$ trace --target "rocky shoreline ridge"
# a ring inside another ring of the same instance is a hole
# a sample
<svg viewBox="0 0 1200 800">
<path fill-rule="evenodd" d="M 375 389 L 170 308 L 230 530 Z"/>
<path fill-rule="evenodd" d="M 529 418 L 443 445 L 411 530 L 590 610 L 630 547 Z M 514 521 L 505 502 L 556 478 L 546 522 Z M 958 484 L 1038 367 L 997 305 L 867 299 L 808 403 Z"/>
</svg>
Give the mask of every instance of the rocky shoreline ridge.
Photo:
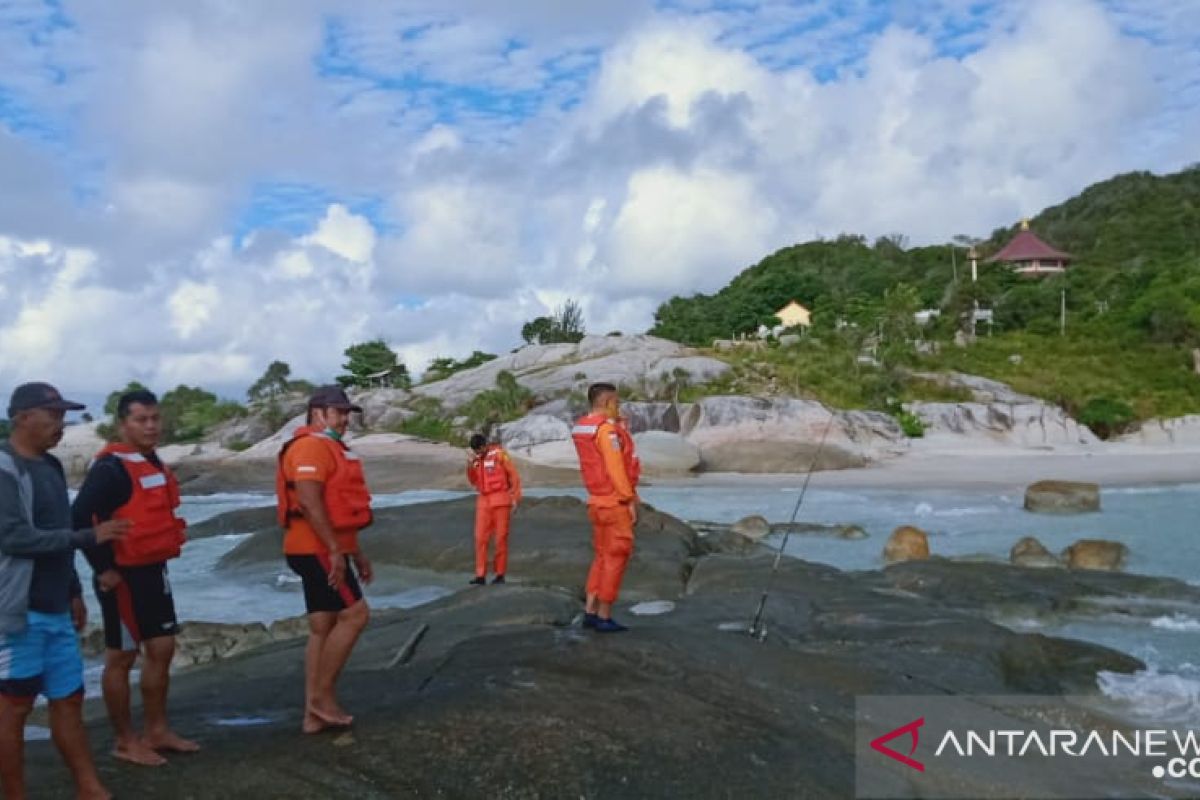
<svg viewBox="0 0 1200 800">
<path fill-rule="evenodd" d="M 1017 392 L 1000 382 L 959 373 L 920 374 L 922 380 L 969 394 L 969 402 L 911 402 L 904 407 L 925 426 L 921 438 L 909 438 L 894 417 L 880 412 L 832 409 L 814 400 L 787 396 L 714 395 L 691 402 L 676 402 L 680 380 L 696 385 L 726 376 L 731 365 L 672 342 L 643 335 L 584 338 L 579 344 L 533 345 L 442 380 L 408 389 L 362 389 L 353 394 L 365 411 L 355 431 L 355 446 L 367 460 L 387 461 L 388 470 L 380 474 L 379 492 L 407 488 L 465 488 L 459 448 L 395 432 L 421 402 L 435 402 L 450 416 L 481 393 L 495 388 L 497 375 L 506 370 L 531 393 L 534 405 L 521 418 L 496 425 L 493 432 L 538 483 L 557 486 L 569 482 L 576 465 L 569 427 L 583 410 L 581 397 L 589 382 L 608 379 L 639 395 L 676 398 L 622 404 L 649 476 L 684 476 L 705 473 L 802 473 L 813 464 L 821 441 L 817 470 L 849 469 L 947 453 L 1063 453 L 1084 455 L 1168 449 L 1200 450 L 1200 415 L 1145 422 L 1138 430 L 1105 443 L 1058 407 Z M 270 488 L 271 477 L 266 466 L 302 420 L 304 397 L 282 397 L 271 415 L 257 412 L 223 425 L 201 443 L 163 447 L 162 454 L 179 469 L 188 493 Z M 93 425 L 71 425 L 57 452 L 77 479 L 101 444 Z M 289 421 L 276 430 L 268 419 L 281 417 Z M 457 425 L 468 426 L 467 417 L 455 417 Z"/>
<path fill-rule="evenodd" d="M 1088 569 L 1051 569 L 936 558 L 903 561 L 875 571 L 849 572 L 789 558 L 781 562 L 766 609 L 767 640 L 755 641 L 746 631 L 774 558 L 762 543 L 772 524 L 751 518 L 734 525 L 690 524 L 649 508 L 639 519 L 637 548 L 617 612 L 634 629 L 608 639 L 580 629 L 580 585 L 590 557 L 588 524 L 581 501 L 567 497 L 529 498 L 517 513 L 509 585 L 465 589 L 414 610 L 376 612 L 344 678 L 343 702 L 358 714 L 353 730 L 306 738 L 299 733 L 304 620 L 288 620 L 241 635 L 231 627 L 187 625 L 183 634 L 214 648 L 213 663 L 175 676 L 172 713 L 183 733 L 201 740 L 205 751 L 158 770 L 134 769 L 101 757 L 105 781 L 121 796 L 227 797 L 259 796 L 742 797 L 842 798 L 854 795 L 854 698 L 864 695 L 1095 694 L 1100 672 L 1132 673 L 1145 667 L 1136 658 L 1093 644 L 1010 630 L 994 621 L 1016 614 L 1046 619 L 1119 612 L 1144 617 L 1200 606 L 1200 590 L 1178 581 Z M 471 557 L 467 535 L 474 502 L 469 498 L 383 509 L 363 540 L 380 572 L 403 566 L 460 578 Z M 215 568 L 227 577 L 281 557 L 270 509 L 247 509 L 194 526 L 195 538 L 237 530 L 252 534 L 224 556 Z M 53 797 L 67 788 L 48 742 L 28 745 L 37 785 Z M 1143 793 L 1150 787 L 1137 775 L 1095 775 L 1095 789 Z M 799 525 L 792 534 L 860 538 L 852 527 Z M 91 733 L 97 752 L 106 752 L 110 737 L 95 703 Z M 969 797 L 985 777 L 955 774 L 943 779 Z M 903 786 L 903 767 L 882 759 L 870 768 Z M 1083 724 L 1096 712 L 1080 709 L 1074 723 Z M 215 640 L 235 643 L 217 654 Z"/>
</svg>

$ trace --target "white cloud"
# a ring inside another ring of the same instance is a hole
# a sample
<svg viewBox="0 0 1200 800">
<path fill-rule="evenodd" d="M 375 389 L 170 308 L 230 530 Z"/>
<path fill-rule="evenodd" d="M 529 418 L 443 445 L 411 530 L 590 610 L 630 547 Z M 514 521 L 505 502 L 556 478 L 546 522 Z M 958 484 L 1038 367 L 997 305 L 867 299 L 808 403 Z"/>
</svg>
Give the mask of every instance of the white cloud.
<svg viewBox="0 0 1200 800">
<path fill-rule="evenodd" d="M 0 383 L 63 371 L 69 383 L 102 393 L 134 375 L 165 389 L 181 381 L 243 388 L 275 357 L 289 361 L 297 375 L 328 380 L 351 342 L 382 335 L 417 365 L 435 356 L 509 349 L 523 322 L 577 297 L 592 331 L 645 328 L 657 303 L 672 295 L 711 290 L 774 248 L 818 235 L 906 233 L 917 243 L 989 231 L 1123 169 L 1173 169 L 1191 160 L 1200 126 L 1199 19 L 1194 8 L 1167 0 L 1040 0 L 988 6 L 964 0 L 928 0 L 906 11 L 867 3 L 690 3 L 694 11 L 655 12 L 649 0 L 580 5 L 553 1 L 425 0 L 390 6 L 305 0 L 287 5 L 132 2 L 69 6 L 70 27 L 38 2 L 0 10 L 0 88 L 21 113 L 0 118 L 0 240 Z M 233 242 L 255 188 L 273 182 L 319 188 L 319 213 L 301 234 L 260 231 Z M 362 197 L 380 199 L 378 214 L 351 213 Z"/>
<path fill-rule="evenodd" d="M 331 252 L 347 260 L 359 263 L 366 263 L 371 260 L 376 241 L 375 230 L 366 218 L 353 214 L 340 204 L 333 204 L 327 210 L 326 216 L 321 220 L 315 232 L 301 241 L 306 244 L 311 243 L 319 245 Z"/>
</svg>

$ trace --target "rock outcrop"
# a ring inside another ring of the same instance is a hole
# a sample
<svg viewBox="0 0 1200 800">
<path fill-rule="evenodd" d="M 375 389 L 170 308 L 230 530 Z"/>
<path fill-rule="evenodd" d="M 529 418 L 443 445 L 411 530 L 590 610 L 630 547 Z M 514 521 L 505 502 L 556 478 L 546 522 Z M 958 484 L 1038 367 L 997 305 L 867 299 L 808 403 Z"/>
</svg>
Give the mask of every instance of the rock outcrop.
<svg viewBox="0 0 1200 800">
<path fill-rule="evenodd" d="M 1099 485 L 1092 483 L 1052 480 L 1043 480 L 1030 485 L 1026 490 L 1024 500 L 1024 508 L 1032 512 L 1065 514 L 1095 512 L 1100 510 L 1100 494 Z"/>
<path fill-rule="evenodd" d="M 1095 445 L 1100 441 L 1087 427 L 1080 424 L 1058 407 L 1037 402 L 1015 404 L 1001 403 L 977 403 L 913 402 L 904 407 L 917 416 L 926 428 L 920 445 L 925 448 L 959 445 L 976 446 L 983 445 L 1028 448 L 1073 447 Z"/>
<path fill-rule="evenodd" d="M 670 475 L 687 474 L 697 469 L 701 463 L 701 449 L 677 433 L 655 430 L 648 430 L 634 435 L 636 449 L 644 473 L 650 475 Z"/>
<path fill-rule="evenodd" d="M 1010 552 L 1010 563 L 1015 566 L 1035 568 L 1049 568 L 1062 566 L 1061 562 L 1035 537 L 1024 537 L 1015 544 Z"/>
<path fill-rule="evenodd" d="M 1063 550 L 1062 561 L 1071 569 L 1118 571 L 1123 568 L 1129 553 L 1128 547 L 1121 542 L 1093 539 L 1084 539 L 1075 542 Z"/>
<path fill-rule="evenodd" d="M 781 472 L 807 471 L 820 450 L 817 469 L 838 469 L 863 465 L 874 459 L 897 455 L 907 449 L 907 439 L 892 416 L 874 412 L 834 412 L 818 402 L 788 398 L 758 398 L 735 396 L 707 397 L 691 405 L 681 417 L 681 430 L 691 442 L 700 446 L 704 470 L 758 473 Z"/>
<path fill-rule="evenodd" d="M 913 526 L 902 526 L 895 529 L 885 544 L 883 552 L 883 558 L 886 563 L 891 564 L 899 562 L 929 559 L 930 551 L 927 534 L 922 530 Z"/>
<path fill-rule="evenodd" d="M 472 369 L 455 374 L 444 380 L 414 387 L 414 394 L 438 399 L 447 410 L 463 405 L 481 392 L 494 388 L 497 375 L 502 371 L 511 372 L 520 384 L 539 396 L 548 397 L 557 393 L 584 390 L 591 382 L 606 381 L 621 385 L 661 389 L 679 380 L 676 375 L 685 375 L 684 380 L 693 383 L 707 382 L 727 372 L 731 368 L 722 361 L 698 355 L 692 350 L 674 342 L 647 335 L 629 336 L 587 336 L 577 344 L 531 345 Z"/>
</svg>

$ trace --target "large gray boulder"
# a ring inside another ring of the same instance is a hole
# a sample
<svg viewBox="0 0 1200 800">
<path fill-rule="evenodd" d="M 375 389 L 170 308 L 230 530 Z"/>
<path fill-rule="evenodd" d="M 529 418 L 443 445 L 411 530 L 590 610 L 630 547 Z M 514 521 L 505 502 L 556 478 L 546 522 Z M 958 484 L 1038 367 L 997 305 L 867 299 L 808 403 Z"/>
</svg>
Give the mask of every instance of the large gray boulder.
<svg viewBox="0 0 1200 800">
<path fill-rule="evenodd" d="M 1176 418 L 1154 419 L 1144 421 L 1135 430 L 1117 437 L 1115 441 L 1148 446 L 1178 446 L 1182 445 L 1193 446 L 1200 445 L 1200 415 L 1188 415 Z"/>
<path fill-rule="evenodd" d="M 355 391 L 351 393 L 351 398 L 364 409 L 360 420 L 357 415 L 352 418 L 356 430 L 363 429 L 371 431 L 386 431 L 394 428 L 413 414 L 403 407 L 411 397 L 410 392 L 400 388 L 375 388 Z"/>
<path fill-rule="evenodd" d="M 499 426 L 500 440 L 504 447 L 513 450 L 526 449 L 549 442 L 558 442 L 570 439 L 571 433 L 571 425 L 557 417 L 541 413 L 532 413 L 522 418 Z"/>
<path fill-rule="evenodd" d="M 584 391 L 591 382 L 606 381 L 621 385 L 661 388 L 676 381 L 675 370 L 683 370 L 689 383 L 707 382 L 727 372 L 731 367 L 722 361 L 698 355 L 691 349 L 667 340 L 645 335 L 615 337 L 587 336 L 577 344 L 531 345 L 470 370 L 459 372 L 446 379 L 414 388 L 414 394 L 439 399 L 448 410 L 463 405 L 481 392 L 494 388 L 497 375 L 503 370 L 512 373 L 519 383 L 541 398 L 572 391 Z"/>
<path fill-rule="evenodd" d="M 920 447 L 936 447 L 950 444 L 993 445 L 1036 448 L 1059 446 L 1075 447 L 1093 445 L 1100 441 L 1091 430 L 1075 421 L 1059 407 L 1035 401 L 1017 404 L 968 402 L 964 403 L 920 402 L 907 404 L 904 408 L 919 418 L 926 428 Z"/>
<path fill-rule="evenodd" d="M 1100 510 L 1100 490 L 1097 484 L 1091 483 L 1053 480 L 1043 480 L 1028 486 L 1025 493 L 1024 508 L 1029 511 L 1044 513 L 1077 513 L 1096 512 Z"/>
<path fill-rule="evenodd" d="M 970 393 L 972 400 L 976 403 L 1017 405 L 1041 402 L 1036 398 L 1017 392 L 1009 385 L 992 379 L 954 371 L 940 373 L 918 372 L 912 376 L 946 388 L 963 389 Z"/>
<path fill-rule="evenodd" d="M 700 448 L 678 434 L 655 430 L 634 434 L 636 449 L 644 472 L 651 474 L 677 474 L 690 472 L 698 468 L 701 462 Z"/>
<path fill-rule="evenodd" d="M 761 473 L 806 471 L 813 462 L 823 436 L 825 440 L 817 465 L 817 469 L 838 469 L 863 465 L 873 460 L 897 455 L 907 448 L 907 438 L 891 415 L 874 412 L 835 412 L 817 402 L 790 398 L 758 398 L 738 396 L 718 396 L 705 398 L 691 405 L 681 417 L 681 430 L 689 440 L 700 447 L 704 470 Z"/>
</svg>

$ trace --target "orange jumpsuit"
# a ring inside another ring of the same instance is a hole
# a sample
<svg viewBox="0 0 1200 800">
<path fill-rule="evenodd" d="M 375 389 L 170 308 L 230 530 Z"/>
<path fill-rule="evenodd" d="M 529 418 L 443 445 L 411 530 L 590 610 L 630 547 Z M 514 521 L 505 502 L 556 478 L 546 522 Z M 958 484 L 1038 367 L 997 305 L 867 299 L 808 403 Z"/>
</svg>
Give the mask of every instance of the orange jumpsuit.
<svg viewBox="0 0 1200 800">
<path fill-rule="evenodd" d="M 508 555 L 508 539 L 512 506 L 521 500 L 521 484 L 519 475 L 508 454 L 499 445 L 490 445 L 483 455 L 472 460 L 467 469 L 467 477 L 478 492 L 474 532 L 475 550 L 475 573 L 477 577 L 486 577 L 489 540 L 495 536 L 494 575 L 506 574 Z"/>
<path fill-rule="evenodd" d="M 639 470 L 632 439 L 616 421 L 588 416 L 578 421 L 572 436 L 579 451 L 584 480 L 589 492 L 588 513 L 593 526 L 593 541 L 594 557 L 588 576 L 586 590 L 589 595 L 596 595 L 601 602 L 610 604 L 616 602 L 624 573 L 632 554 L 634 541 L 632 504 L 638 501 L 636 490 Z M 598 451 L 599 459 L 593 457 Z"/>
</svg>

